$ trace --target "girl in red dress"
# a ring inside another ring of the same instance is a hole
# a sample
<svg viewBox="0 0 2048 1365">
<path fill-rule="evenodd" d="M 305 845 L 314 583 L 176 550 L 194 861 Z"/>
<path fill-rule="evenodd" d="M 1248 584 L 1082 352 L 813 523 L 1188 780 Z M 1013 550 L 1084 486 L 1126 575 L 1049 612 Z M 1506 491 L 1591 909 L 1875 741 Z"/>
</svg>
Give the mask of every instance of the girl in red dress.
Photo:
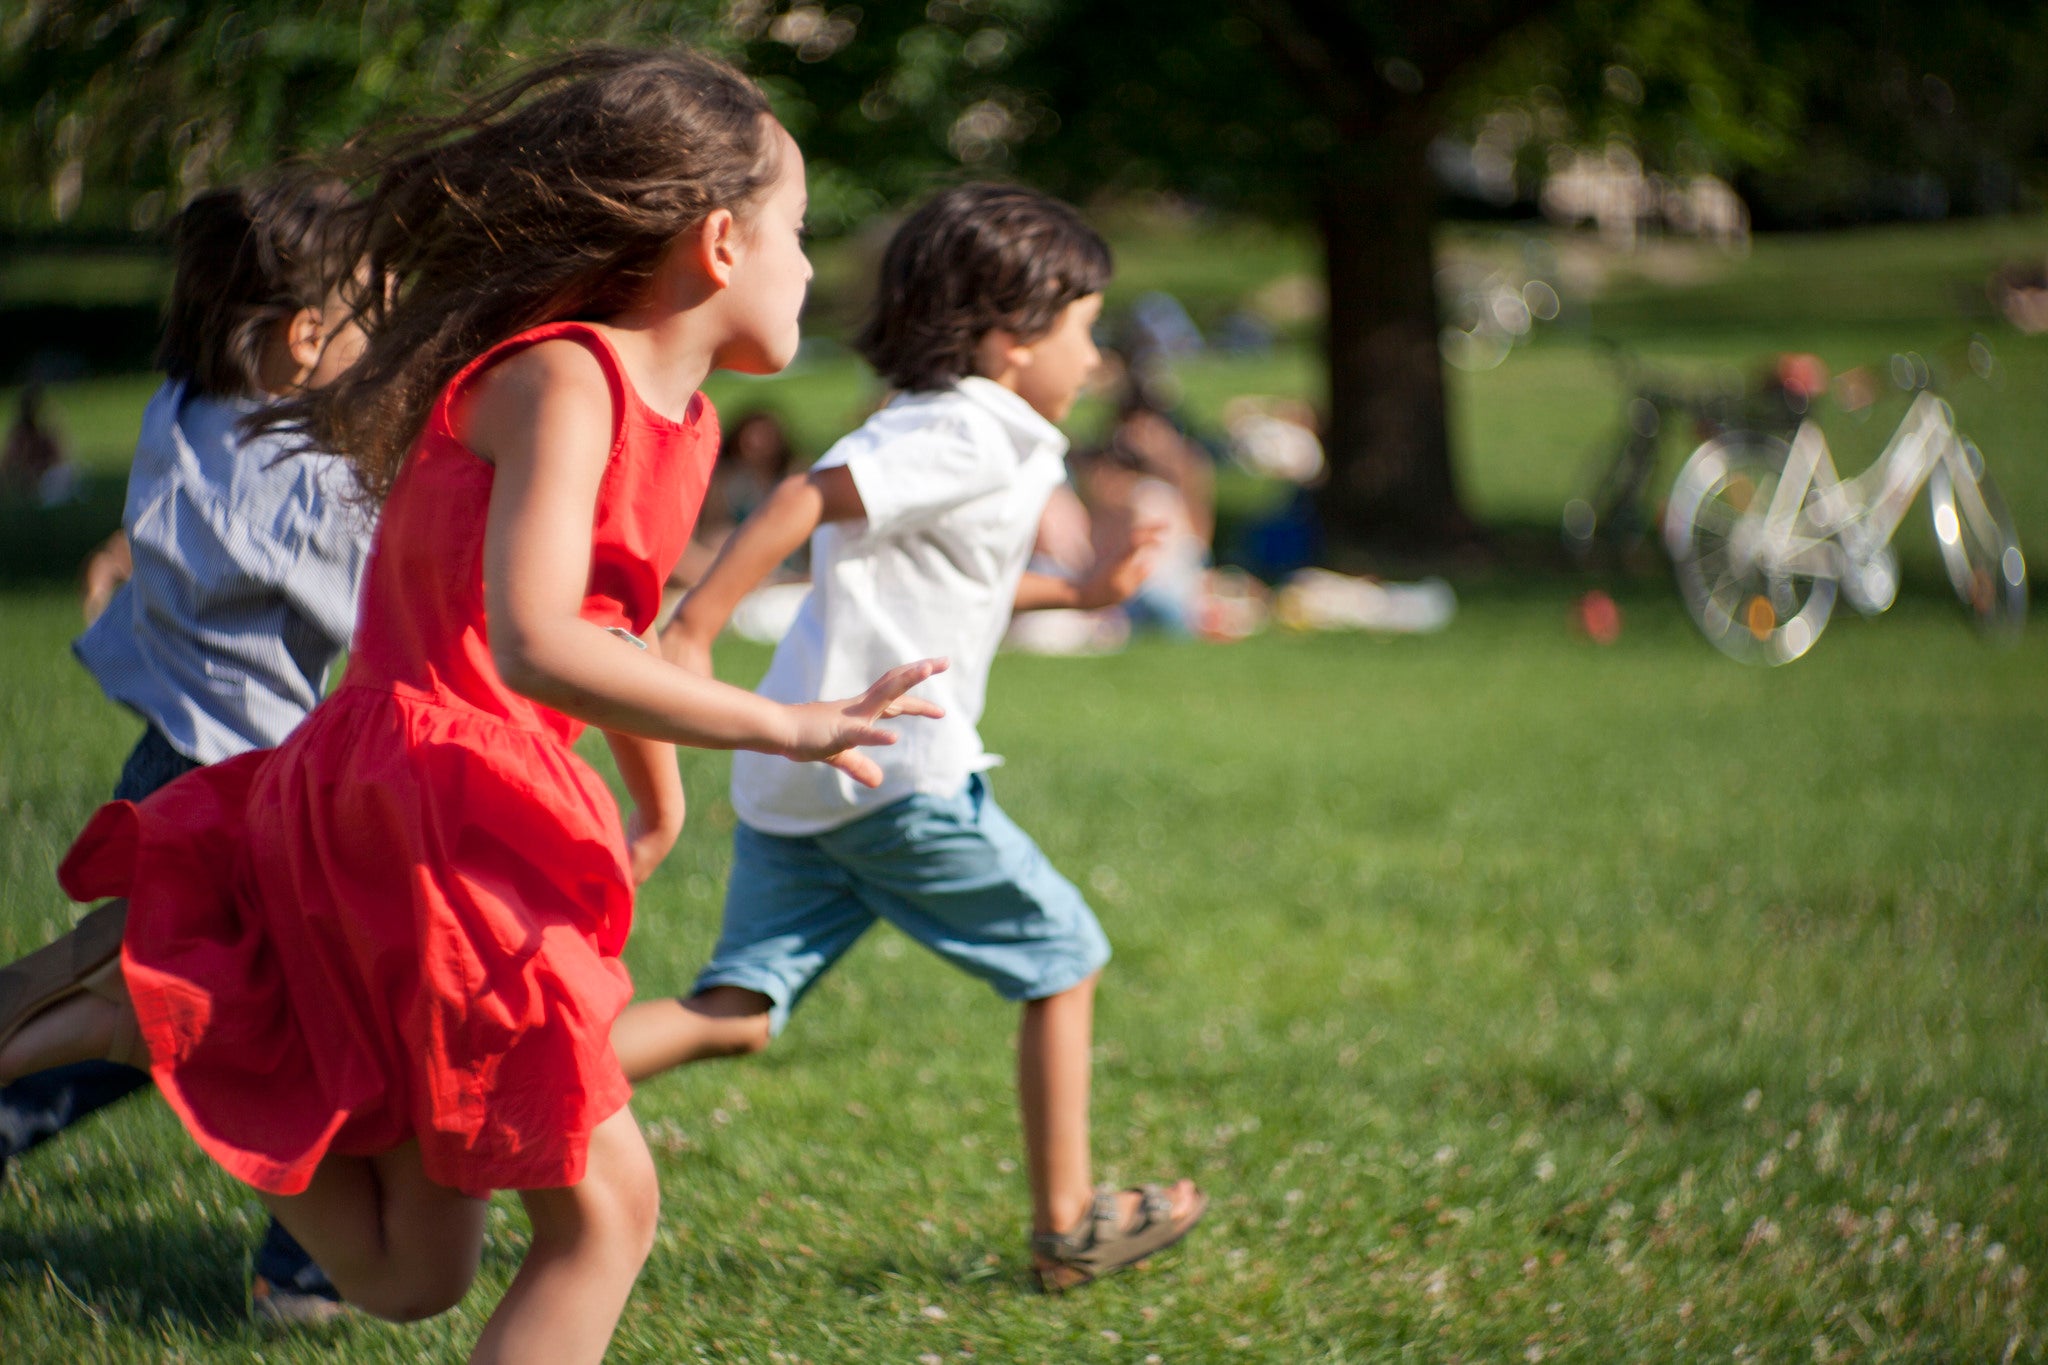
<svg viewBox="0 0 2048 1365">
<path fill-rule="evenodd" d="M 474 1360 L 598 1360 L 655 1234 L 656 1182 L 608 1036 L 632 989 L 618 955 L 630 927 L 634 891 L 677 839 L 684 807 L 673 745 L 759 749 L 879 776 L 855 746 L 892 741 L 877 720 L 937 711 L 904 693 L 943 664 L 906 664 L 855 700 L 787 707 L 685 671 L 638 647 L 692 526 L 718 446 L 715 417 L 697 387 L 712 368 L 773 373 L 793 356 L 809 267 L 802 250 L 803 158 L 756 88 L 724 64 L 692 53 L 593 50 L 532 72 L 446 123 L 414 131 L 376 156 L 359 226 L 365 270 L 369 352 L 345 380 L 280 410 L 320 447 L 345 453 L 382 510 L 346 679 L 281 746 L 197 771 L 141 803 L 102 807 L 65 858 L 59 877 L 75 899 L 115 896 L 66 940 L 0 973 L 0 1077 L 139 1045 L 160 1088 L 202 1148 L 258 1192 L 354 1305 L 397 1320 L 443 1312 L 465 1294 L 479 1261 L 488 1190 L 520 1189 L 534 1229 L 525 1260 L 475 1348 Z M 623 825 L 606 785 L 570 748 L 585 723 L 604 731 L 635 809 Z"/>
</svg>

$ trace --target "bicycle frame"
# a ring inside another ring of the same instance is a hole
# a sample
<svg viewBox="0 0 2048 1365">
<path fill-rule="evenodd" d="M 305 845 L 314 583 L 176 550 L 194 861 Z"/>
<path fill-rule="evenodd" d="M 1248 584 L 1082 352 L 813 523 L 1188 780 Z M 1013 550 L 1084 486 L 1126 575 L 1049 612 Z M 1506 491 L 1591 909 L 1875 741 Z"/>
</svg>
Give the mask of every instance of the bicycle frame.
<svg viewBox="0 0 2048 1365">
<path fill-rule="evenodd" d="M 1930 391 L 1920 393 L 1874 464 L 1850 480 L 1840 479 L 1820 427 L 1811 420 L 1801 424 L 1788 451 L 1785 470 L 1766 513 L 1760 548 L 1771 563 L 1782 570 L 1831 576 L 1839 572 L 1828 546 L 1837 542 L 1853 560 L 1867 560 L 1886 547 L 1937 464 L 1962 454 L 1950 406 Z"/>
</svg>

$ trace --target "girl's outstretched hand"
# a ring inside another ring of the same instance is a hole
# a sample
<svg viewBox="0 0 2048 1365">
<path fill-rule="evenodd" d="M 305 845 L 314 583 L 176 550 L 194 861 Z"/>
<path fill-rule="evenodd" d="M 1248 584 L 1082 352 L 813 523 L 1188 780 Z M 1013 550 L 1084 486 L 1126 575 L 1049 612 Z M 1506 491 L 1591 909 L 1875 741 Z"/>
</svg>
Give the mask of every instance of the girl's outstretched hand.
<svg viewBox="0 0 2048 1365">
<path fill-rule="evenodd" d="M 907 695 L 908 691 L 949 666 L 945 659 L 926 659 L 892 668 L 857 699 L 800 704 L 790 707 L 797 717 L 797 738 L 784 752 L 784 756 L 798 761 L 825 761 L 869 788 L 881 785 L 882 771 L 874 761 L 859 752 L 859 746 L 895 744 L 897 736 L 877 723 L 897 716 L 943 717 L 943 709 L 931 701 Z"/>
</svg>

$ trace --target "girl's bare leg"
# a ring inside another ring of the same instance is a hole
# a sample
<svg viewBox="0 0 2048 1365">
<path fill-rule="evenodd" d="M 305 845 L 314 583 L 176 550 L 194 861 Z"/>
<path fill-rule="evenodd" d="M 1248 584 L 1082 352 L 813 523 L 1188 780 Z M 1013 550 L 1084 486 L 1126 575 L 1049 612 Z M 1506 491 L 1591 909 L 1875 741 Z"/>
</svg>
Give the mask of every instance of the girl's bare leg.
<svg viewBox="0 0 2048 1365">
<path fill-rule="evenodd" d="M 716 986 L 688 999 L 666 998 L 635 1003 L 622 1013 L 612 1029 L 611 1042 L 628 1079 L 637 1082 L 683 1064 L 711 1058 L 759 1052 L 769 1046 L 771 1000 L 761 993 L 732 986 Z"/>
<path fill-rule="evenodd" d="M 374 1315 L 396 1321 L 412 1321 L 442 1313 L 462 1299 L 474 1277 L 480 1259 L 487 1202 L 430 1181 L 423 1172 L 417 1142 L 371 1157 L 330 1156 L 322 1161 L 306 1191 L 294 1196 L 262 1195 L 263 1201 L 326 1273 L 346 1301 Z"/>
<path fill-rule="evenodd" d="M 116 1039 L 132 1032 L 133 1009 L 99 996 L 77 993 L 35 1016 L 0 1048 L 0 1085 L 28 1075 L 77 1062 L 107 1058 Z M 146 1058 L 135 1064 L 147 1066 Z"/>
<path fill-rule="evenodd" d="M 658 1187 L 653 1164 L 630 1109 L 623 1109 L 593 1130 L 584 1179 L 573 1187 L 522 1191 L 532 1225 L 532 1241 L 518 1272 L 470 1357 L 474 1365 L 573 1365 L 602 1359 L 630 1292 L 651 1249 L 657 1225 Z"/>
</svg>

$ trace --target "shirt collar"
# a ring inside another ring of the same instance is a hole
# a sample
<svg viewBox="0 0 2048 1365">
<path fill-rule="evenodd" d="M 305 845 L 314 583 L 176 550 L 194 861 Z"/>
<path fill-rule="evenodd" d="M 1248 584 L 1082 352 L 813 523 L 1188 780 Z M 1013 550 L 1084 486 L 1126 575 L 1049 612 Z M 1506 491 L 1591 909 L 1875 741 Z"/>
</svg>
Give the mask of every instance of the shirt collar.
<svg viewBox="0 0 2048 1365">
<path fill-rule="evenodd" d="M 1069 444 L 1068 439 L 1060 429 L 1030 406 L 1021 396 L 985 377 L 969 375 L 956 381 L 955 392 L 996 417 L 1014 442 L 1021 457 L 1028 458 L 1048 446 L 1055 457 L 1064 457 Z"/>
</svg>

